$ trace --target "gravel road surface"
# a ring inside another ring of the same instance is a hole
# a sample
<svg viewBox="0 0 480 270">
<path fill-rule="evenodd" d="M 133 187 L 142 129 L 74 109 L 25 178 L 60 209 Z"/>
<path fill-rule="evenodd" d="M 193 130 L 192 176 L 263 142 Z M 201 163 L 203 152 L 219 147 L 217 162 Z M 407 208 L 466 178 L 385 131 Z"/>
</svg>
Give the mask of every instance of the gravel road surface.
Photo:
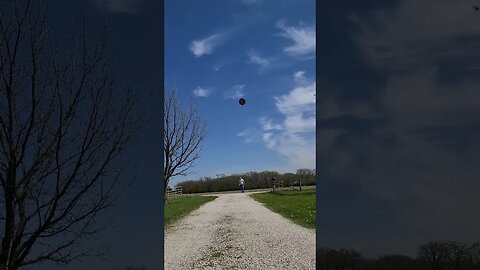
<svg viewBox="0 0 480 270">
<path fill-rule="evenodd" d="M 273 212 L 254 200 L 245 193 L 237 193 L 235 194 L 219 194 L 217 199 L 202 206 L 188 215 L 167 228 L 165 232 L 165 269 L 169 270 L 186 269 L 303 269 L 315 269 L 315 230 L 301 227 Z"/>
</svg>

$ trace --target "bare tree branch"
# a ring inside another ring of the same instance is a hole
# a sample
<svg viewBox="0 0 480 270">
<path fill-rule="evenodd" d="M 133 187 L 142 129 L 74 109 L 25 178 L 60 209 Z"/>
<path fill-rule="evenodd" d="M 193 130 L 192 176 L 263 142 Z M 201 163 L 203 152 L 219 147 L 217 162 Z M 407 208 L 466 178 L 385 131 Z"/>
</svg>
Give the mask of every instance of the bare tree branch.
<svg viewBox="0 0 480 270">
<path fill-rule="evenodd" d="M 169 181 L 172 177 L 181 175 L 184 176 L 188 173 L 200 156 L 202 144 L 206 136 L 207 130 L 206 124 L 200 119 L 197 108 L 190 104 L 182 107 L 175 89 L 168 92 L 165 99 L 164 110 L 164 178 L 165 183 L 164 188 L 164 193 L 166 192 Z"/>
<path fill-rule="evenodd" d="M 58 44 L 47 24 L 47 14 L 44 4 L 28 0 L 10 0 L 2 4 L 0 15 L 0 226 L 0 268 L 11 270 L 38 263 L 48 261 L 65 264 L 80 257 L 92 255 L 90 251 L 77 248 L 84 238 L 93 236 L 105 227 L 99 222 L 103 212 L 112 206 L 120 192 L 123 155 L 138 128 L 138 122 L 135 116 L 136 96 L 119 92 L 106 51 L 106 27 L 95 47 L 90 48 L 85 21 L 78 30 L 71 31 L 71 40 Z"/>
</svg>

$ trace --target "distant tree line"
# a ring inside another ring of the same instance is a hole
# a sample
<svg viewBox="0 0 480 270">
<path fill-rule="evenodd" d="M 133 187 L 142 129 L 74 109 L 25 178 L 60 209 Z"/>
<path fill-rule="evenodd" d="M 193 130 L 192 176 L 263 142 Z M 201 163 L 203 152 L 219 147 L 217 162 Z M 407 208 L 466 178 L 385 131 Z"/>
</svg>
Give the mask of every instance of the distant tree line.
<svg viewBox="0 0 480 270">
<path fill-rule="evenodd" d="M 284 187 L 287 186 L 297 185 L 301 184 L 302 186 L 315 185 L 315 170 L 307 169 L 300 169 L 293 173 L 284 173 L 282 174 L 274 171 L 251 172 L 240 174 L 236 174 L 228 175 L 218 174 L 215 178 L 211 177 L 204 177 L 197 180 L 190 180 L 179 183 L 178 185 L 182 187 L 182 192 L 188 194 L 193 193 L 212 192 L 238 190 L 239 178 L 242 177 L 245 181 L 245 188 L 248 189 L 273 188 L 272 178 L 275 177 L 277 184 L 282 182 Z"/>
<path fill-rule="evenodd" d="M 453 241 L 446 241 L 442 242 L 429 242 L 419 247 L 415 258 L 403 255 L 387 255 L 374 258 L 366 258 L 360 253 L 354 250 L 322 248 L 317 249 L 316 264 L 316 269 L 325 270 L 480 270 L 480 243 L 476 242 L 472 243 L 465 243 Z"/>
</svg>

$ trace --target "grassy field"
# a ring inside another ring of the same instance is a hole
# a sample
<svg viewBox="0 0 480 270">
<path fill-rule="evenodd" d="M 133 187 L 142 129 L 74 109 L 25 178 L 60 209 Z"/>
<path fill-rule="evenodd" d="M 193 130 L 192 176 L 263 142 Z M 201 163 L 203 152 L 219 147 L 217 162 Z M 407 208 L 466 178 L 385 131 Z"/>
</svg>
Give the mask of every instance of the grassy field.
<svg viewBox="0 0 480 270">
<path fill-rule="evenodd" d="M 202 205 L 217 198 L 217 196 L 182 196 L 174 198 L 168 199 L 165 205 L 164 218 L 165 226 L 170 224 L 189 213 L 194 210 L 198 208 Z"/>
<path fill-rule="evenodd" d="M 302 226 L 309 228 L 315 228 L 316 213 L 315 200 L 315 189 L 307 189 L 309 190 L 295 191 L 283 191 L 275 193 L 270 192 L 249 195 L 256 200 L 262 203 L 271 210 L 285 217 Z"/>
</svg>

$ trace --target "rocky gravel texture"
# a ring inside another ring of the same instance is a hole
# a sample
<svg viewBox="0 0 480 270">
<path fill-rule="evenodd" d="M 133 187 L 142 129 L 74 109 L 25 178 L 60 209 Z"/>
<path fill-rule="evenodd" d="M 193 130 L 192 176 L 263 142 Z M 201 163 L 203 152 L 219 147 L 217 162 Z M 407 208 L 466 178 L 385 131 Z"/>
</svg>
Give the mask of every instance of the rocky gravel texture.
<svg viewBox="0 0 480 270">
<path fill-rule="evenodd" d="M 202 206 L 166 229 L 165 234 L 165 270 L 187 269 L 300 269 L 304 270 L 315 269 L 315 230 L 304 228 L 271 211 L 244 193 L 217 194 L 217 199 Z"/>
</svg>

